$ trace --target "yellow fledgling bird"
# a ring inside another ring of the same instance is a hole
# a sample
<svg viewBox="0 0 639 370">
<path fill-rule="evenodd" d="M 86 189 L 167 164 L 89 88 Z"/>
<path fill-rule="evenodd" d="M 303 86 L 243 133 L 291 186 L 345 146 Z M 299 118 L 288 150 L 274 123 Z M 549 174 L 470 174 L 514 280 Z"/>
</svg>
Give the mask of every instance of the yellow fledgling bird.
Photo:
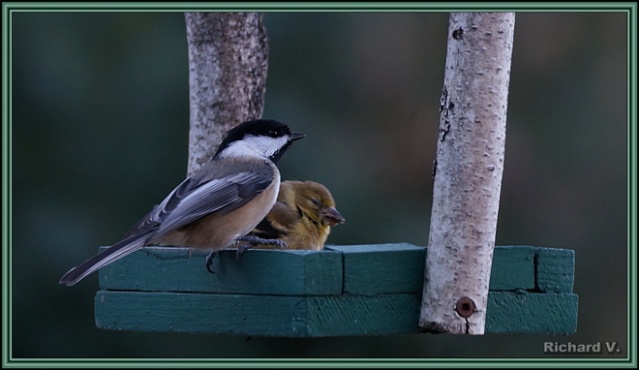
<svg viewBox="0 0 639 370">
<path fill-rule="evenodd" d="M 345 218 L 335 209 L 335 202 L 330 192 L 324 185 L 311 181 L 285 181 L 281 183 L 277 201 L 271 210 L 258 226 L 250 234 L 263 238 L 283 240 L 287 245 L 286 249 L 297 250 L 322 250 L 332 227 L 345 223 Z M 278 247 L 271 245 L 259 245 L 254 248 L 263 249 L 275 249 Z"/>
</svg>

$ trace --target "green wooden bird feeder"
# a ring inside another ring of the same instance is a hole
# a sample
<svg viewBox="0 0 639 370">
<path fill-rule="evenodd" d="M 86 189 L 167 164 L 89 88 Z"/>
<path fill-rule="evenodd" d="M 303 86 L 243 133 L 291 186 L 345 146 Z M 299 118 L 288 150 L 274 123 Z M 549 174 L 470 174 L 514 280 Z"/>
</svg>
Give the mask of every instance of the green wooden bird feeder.
<svg viewBox="0 0 639 370">
<path fill-rule="evenodd" d="M 213 275 L 204 268 L 206 253 L 183 248 L 146 247 L 98 271 L 100 288 L 95 297 L 95 317 L 98 328 L 112 330 L 222 334 L 277 337 L 320 337 L 403 334 L 417 334 L 424 272 L 426 248 L 403 243 L 398 244 L 327 246 L 324 251 L 248 250 L 238 262 L 233 250 L 224 251 L 215 259 Z M 574 277 L 574 250 L 525 246 L 504 246 L 495 248 L 488 301 L 486 333 L 574 334 L 577 326 L 578 296 L 572 292 Z"/>
</svg>

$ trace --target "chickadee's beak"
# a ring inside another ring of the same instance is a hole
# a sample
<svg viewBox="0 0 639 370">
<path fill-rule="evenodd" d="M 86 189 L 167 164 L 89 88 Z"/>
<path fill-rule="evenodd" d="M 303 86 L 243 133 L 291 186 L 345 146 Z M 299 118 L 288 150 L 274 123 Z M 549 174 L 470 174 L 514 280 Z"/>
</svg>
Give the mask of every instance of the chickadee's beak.
<svg viewBox="0 0 639 370">
<path fill-rule="evenodd" d="M 300 133 L 291 133 L 289 140 L 290 142 L 304 138 L 307 135 Z"/>
<path fill-rule="evenodd" d="M 345 218 L 333 207 L 327 207 L 329 208 L 324 208 L 321 212 L 321 217 L 322 221 L 332 227 L 336 226 L 336 225 L 345 223 Z"/>
</svg>

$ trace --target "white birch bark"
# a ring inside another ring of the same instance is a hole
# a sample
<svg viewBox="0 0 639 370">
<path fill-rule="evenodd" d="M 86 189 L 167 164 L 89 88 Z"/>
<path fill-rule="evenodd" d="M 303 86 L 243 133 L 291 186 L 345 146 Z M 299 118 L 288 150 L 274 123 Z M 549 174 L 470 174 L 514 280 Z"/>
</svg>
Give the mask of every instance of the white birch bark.
<svg viewBox="0 0 639 370">
<path fill-rule="evenodd" d="M 448 34 L 448 42 L 436 161 L 432 213 L 421 311 L 419 325 L 423 332 L 437 332 L 475 334 L 484 334 L 487 299 L 496 231 L 504 158 L 507 104 L 515 18 L 514 13 L 451 13 Z"/>
<path fill-rule="evenodd" d="M 268 44 L 266 32 L 262 23 L 262 15 L 258 13 L 185 13 L 189 62 L 190 108 L 190 119 L 188 175 L 192 174 L 210 159 L 227 131 L 244 121 L 261 117 L 263 112 L 268 62 Z"/>
</svg>

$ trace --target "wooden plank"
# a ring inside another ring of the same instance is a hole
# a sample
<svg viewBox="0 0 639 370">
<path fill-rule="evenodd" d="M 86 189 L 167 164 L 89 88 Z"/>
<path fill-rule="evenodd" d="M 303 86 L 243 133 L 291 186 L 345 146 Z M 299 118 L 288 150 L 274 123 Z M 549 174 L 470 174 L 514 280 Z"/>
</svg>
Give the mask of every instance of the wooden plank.
<svg viewBox="0 0 639 370">
<path fill-rule="evenodd" d="M 489 292 L 486 323 L 486 332 L 497 333 L 527 333 L 570 334 L 576 334 L 578 310 L 578 296 L 571 293 L 536 293 L 495 291 Z"/>
<path fill-rule="evenodd" d="M 95 311 L 96 325 L 100 328 L 110 330 L 153 331 L 287 337 L 317 337 L 367 335 L 416 334 L 421 295 L 417 294 L 390 294 L 371 296 L 345 294 L 340 296 L 269 296 L 189 293 L 133 292 L 99 291 L 95 298 Z M 578 298 L 575 294 L 492 292 L 489 295 L 486 333 L 530 333 L 573 334 L 576 330 Z"/>
<path fill-rule="evenodd" d="M 536 287 L 539 291 L 546 292 L 572 292 L 574 283 L 575 254 L 573 250 L 565 249 L 543 248 L 536 248 Z"/>
<path fill-rule="evenodd" d="M 306 303 L 304 297 L 185 293 L 98 291 L 95 300 L 95 315 L 97 328 L 113 330 L 161 332 L 208 333 L 265 336 L 281 336 L 286 335 L 294 337 L 306 335 Z"/>
<path fill-rule="evenodd" d="M 492 268 L 489 291 L 512 290 L 531 290 L 535 288 L 535 265 L 534 263 L 536 248 L 529 246 L 496 246 L 494 251 Z"/>
<path fill-rule="evenodd" d="M 416 325 L 420 296 L 413 294 L 398 294 L 370 297 L 344 295 L 340 296 L 268 296 L 188 293 L 133 292 L 97 291 L 95 299 L 95 319 L 98 328 L 110 330 L 175 332 L 287 337 L 315 337 L 402 333 Z"/>
<path fill-rule="evenodd" d="M 157 247 L 146 247 L 100 270 L 99 274 L 100 288 L 108 290 L 123 290 L 244 294 L 301 295 L 342 294 L 342 258 L 341 253 L 329 251 L 306 251 L 248 250 L 237 262 L 234 250 L 226 250 L 217 255 L 212 266 L 215 274 L 209 273 L 205 267 L 206 253 L 185 248 Z"/>
<path fill-rule="evenodd" d="M 381 294 L 373 296 L 368 296 L 344 294 L 339 296 L 308 297 L 308 325 L 307 336 L 314 337 L 379 335 L 402 334 L 416 332 L 421 294 Z"/>
<path fill-rule="evenodd" d="M 343 281 L 345 293 L 361 295 L 371 295 L 391 293 L 422 293 L 426 248 L 404 243 L 396 244 L 329 246 L 325 248 L 343 253 L 344 273 Z"/>
<path fill-rule="evenodd" d="M 328 249 L 342 252 L 344 256 L 344 292 L 355 294 L 372 295 L 390 293 L 422 293 L 425 260 L 427 252 L 426 248 L 406 243 L 396 243 L 398 244 L 327 246 Z M 535 288 L 535 268 L 534 261 L 536 248 L 529 246 L 499 246 L 495 247 L 490 285 L 490 290 L 531 290 Z"/>
<path fill-rule="evenodd" d="M 404 243 L 394 244 L 329 246 L 325 251 L 247 250 L 239 262 L 235 260 L 235 250 L 222 251 L 214 260 L 213 268 L 218 274 L 211 274 L 204 268 L 206 253 L 190 250 L 186 248 L 152 247 L 144 248 L 100 270 L 100 288 L 112 290 L 170 291 L 242 294 L 304 295 L 339 294 L 343 291 L 351 294 L 370 295 L 393 293 L 422 293 L 426 248 Z M 495 249 L 489 290 L 533 290 L 553 292 L 571 292 L 574 279 L 574 252 L 570 250 L 539 248 L 527 246 L 499 246 Z"/>
</svg>

